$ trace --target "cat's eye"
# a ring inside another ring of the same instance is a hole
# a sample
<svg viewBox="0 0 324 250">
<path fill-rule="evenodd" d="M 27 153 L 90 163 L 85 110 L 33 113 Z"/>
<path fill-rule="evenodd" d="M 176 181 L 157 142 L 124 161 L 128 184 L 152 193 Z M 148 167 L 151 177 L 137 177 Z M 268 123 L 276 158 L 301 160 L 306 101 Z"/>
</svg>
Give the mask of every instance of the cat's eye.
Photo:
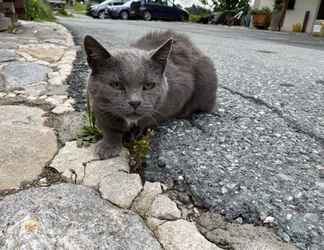
<svg viewBox="0 0 324 250">
<path fill-rule="evenodd" d="M 155 87 L 155 83 L 153 82 L 146 82 L 148 83 L 144 83 L 143 86 L 143 90 L 149 90 L 154 88 Z"/>
<path fill-rule="evenodd" d="M 118 82 L 111 82 L 110 85 L 112 88 L 119 90 L 124 90 L 124 88 L 122 84 Z"/>
</svg>

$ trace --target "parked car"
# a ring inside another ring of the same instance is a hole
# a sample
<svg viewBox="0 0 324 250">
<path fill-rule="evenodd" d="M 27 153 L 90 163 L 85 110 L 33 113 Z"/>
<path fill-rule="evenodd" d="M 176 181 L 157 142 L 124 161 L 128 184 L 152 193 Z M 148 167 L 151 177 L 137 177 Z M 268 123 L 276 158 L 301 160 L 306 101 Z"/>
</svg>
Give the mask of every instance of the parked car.
<svg viewBox="0 0 324 250">
<path fill-rule="evenodd" d="M 123 5 L 108 6 L 107 9 L 108 16 L 112 18 L 119 18 L 125 20 L 133 18 L 139 18 L 141 17 L 140 12 L 141 1 L 137 0 L 131 0 L 121 4 Z"/>
<path fill-rule="evenodd" d="M 171 1 L 167 0 L 131 0 L 120 6 L 113 6 L 108 8 L 109 15 L 113 18 L 120 18 L 125 20 L 131 18 L 142 18 L 147 21 L 155 19 L 164 20 L 187 21 L 189 18 L 189 13 L 180 7 L 175 5 Z"/>
<path fill-rule="evenodd" d="M 115 6 L 119 6 L 124 4 L 127 0 L 107 0 L 99 4 L 91 5 L 88 9 L 86 14 L 94 18 L 98 18 L 103 19 L 107 17 L 108 11 L 107 13 L 108 8 Z"/>
<path fill-rule="evenodd" d="M 46 0 L 47 3 L 55 10 L 55 9 L 59 9 L 65 6 L 66 4 L 66 0 Z"/>
</svg>

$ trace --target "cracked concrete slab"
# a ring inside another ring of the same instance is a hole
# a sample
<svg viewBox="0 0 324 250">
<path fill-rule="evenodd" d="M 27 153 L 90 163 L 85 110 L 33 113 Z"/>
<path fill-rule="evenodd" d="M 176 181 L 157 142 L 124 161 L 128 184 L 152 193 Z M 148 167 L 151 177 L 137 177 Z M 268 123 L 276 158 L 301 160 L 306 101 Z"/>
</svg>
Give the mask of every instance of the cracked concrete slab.
<svg viewBox="0 0 324 250">
<path fill-rule="evenodd" d="M 29 182 L 36 179 L 48 162 L 52 160 L 57 150 L 57 140 L 53 130 L 43 125 L 44 121 L 43 116 L 45 112 L 38 108 L 21 106 L 0 106 L 0 133 L 1 137 L 0 144 L 0 190 L 9 189 L 15 189 L 19 187 L 22 182 Z"/>
<path fill-rule="evenodd" d="M 157 182 L 152 183 L 150 182 L 145 182 L 143 189 L 143 190 L 139 196 L 135 199 L 131 209 L 143 217 L 146 217 L 151 207 L 154 200 L 157 195 L 162 193 L 162 191 L 161 184 Z"/>
<path fill-rule="evenodd" d="M 181 213 L 177 206 L 175 202 L 165 195 L 157 195 L 154 199 L 151 206 L 149 213 L 149 216 L 162 220 L 173 220 L 180 219 L 181 217 Z"/>
<path fill-rule="evenodd" d="M 47 80 L 47 75 L 50 71 L 50 68 L 46 66 L 35 63 L 29 62 L 12 62 L 7 65 L 3 67 L 2 72 L 1 72 L 5 79 L 6 85 L 5 83 L 7 89 L 14 88 L 23 87 L 43 81 Z"/>
<path fill-rule="evenodd" d="M 140 176 L 137 174 L 131 174 L 123 172 L 116 172 L 111 174 L 104 177 L 99 185 L 99 190 L 101 194 L 104 199 L 108 200 L 119 207 L 126 208 L 130 208 L 135 198 L 139 195 L 142 190 L 142 185 Z"/>
<path fill-rule="evenodd" d="M 184 220 L 179 220 L 175 221 L 165 222 L 157 228 L 156 233 L 161 243 L 166 250 L 180 250 L 184 249 L 189 250 L 198 250 L 196 249 L 205 250 L 222 250 L 220 248 L 210 242 L 206 239 L 198 232 L 194 223 L 191 223 Z"/>
<path fill-rule="evenodd" d="M 190 121 L 176 121 L 170 122 L 160 127 L 152 141 L 152 151 L 147 158 L 145 173 L 147 179 L 153 181 L 161 180 L 182 190 L 187 190 L 192 196 L 196 204 L 221 213 L 230 220 L 240 218 L 246 223 L 262 223 L 266 215 L 275 217 L 274 225 L 279 226 L 279 235 L 302 245 L 309 241 L 316 245 L 321 244 L 324 221 L 320 218 L 321 208 L 324 204 L 323 191 L 320 184 L 324 181 L 320 178 L 318 167 L 323 161 L 323 147 L 317 140 L 302 133 L 297 132 L 287 124 L 285 120 L 265 107 L 256 105 L 241 97 L 233 96 L 227 91 L 221 91 L 220 96 L 221 101 L 218 113 L 207 115 L 197 115 Z M 308 218 L 308 214 L 313 212 L 318 219 Z M 313 236 L 309 236 L 307 228 L 312 228 Z M 179 182 L 178 176 L 182 176 Z"/>
<path fill-rule="evenodd" d="M 63 57 L 64 53 L 64 48 L 62 48 L 55 46 L 38 46 L 32 45 L 34 46 L 26 46 L 22 47 L 17 50 L 17 53 L 26 53 L 33 57 L 34 58 L 45 61 L 49 63 L 54 63 L 58 61 Z"/>
<path fill-rule="evenodd" d="M 13 49 L 0 49 L 0 63 L 8 62 L 10 61 L 14 61 L 16 58 L 16 51 Z"/>
<path fill-rule="evenodd" d="M 254 250 L 297 250 L 297 248 L 291 244 L 285 243 L 280 241 L 279 237 L 274 234 L 271 229 L 259 226 L 249 225 L 242 225 L 238 223 L 227 223 L 221 215 L 213 214 L 208 212 L 201 215 L 198 220 L 197 223 L 199 229 L 205 236 L 208 240 L 214 243 L 227 249 L 240 250 L 247 250 L 245 249 Z"/>
<path fill-rule="evenodd" d="M 68 180 L 73 183 L 82 183 L 85 176 L 85 168 L 86 164 L 94 160 L 97 160 L 98 158 L 95 153 L 94 145 L 87 147 L 78 147 L 76 140 L 70 142 L 66 142 L 65 146 L 61 149 L 52 161 L 50 166 L 54 168 L 59 172 Z"/>
<path fill-rule="evenodd" d="M 0 245 L 2 249 L 78 249 L 82 250 L 97 249 L 109 249 L 116 250 L 120 249 L 135 250 L 162 250 L 161 246 L 152 233 L 146 226 L 141 218 L 133 212 L 117 208 L 110 203 L 100 198 L 97 192 L 87 187 L 70 184 L 62 184 L 44 188 L 34 188 L 17 193 L 6 197 L 0 201 Z"/>
</svg>

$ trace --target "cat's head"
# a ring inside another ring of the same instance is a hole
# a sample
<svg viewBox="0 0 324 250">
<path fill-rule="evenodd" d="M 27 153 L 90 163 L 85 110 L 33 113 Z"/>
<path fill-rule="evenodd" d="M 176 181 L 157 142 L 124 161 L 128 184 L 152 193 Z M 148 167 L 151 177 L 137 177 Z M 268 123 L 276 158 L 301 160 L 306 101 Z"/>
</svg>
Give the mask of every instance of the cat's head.
<svg viewBox="0 0 324 250">
<path fill-rule="evenodd" d="M 156 115 L 166 96 L 168 89 L 168 84 L 164 73 L 172 46 L 173 40 L 170 39 L 156 49 L 151 51 L 147 51 L 134 48 L 120 50 L 114 49 L 108 51 L 93 38 L 89 36 L 85 36 L 84 45 L 87 56 L 88 63 L 91 69 L 91 73 L 89 79 L 89 91 L 95 99 L 96 104 L 101 110 L 121 117 L 128 121 L 132 121 L 136 122 L 143 117 L 151 117 Z"/>
</svg>

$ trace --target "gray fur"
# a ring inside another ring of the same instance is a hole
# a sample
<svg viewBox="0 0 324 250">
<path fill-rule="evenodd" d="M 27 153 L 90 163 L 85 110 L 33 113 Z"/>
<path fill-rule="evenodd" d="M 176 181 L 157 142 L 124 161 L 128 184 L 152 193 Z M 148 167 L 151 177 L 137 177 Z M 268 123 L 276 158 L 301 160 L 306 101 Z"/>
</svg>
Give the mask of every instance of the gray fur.
<svg viewBox="0 0 324 250">
<path fill-rule="evenodd" d="M 92 101 L 92 106 L 99 128 L 103 131 L 104 137 L 98 147 L 97 152 L 102 159 L 113 157 L 119 154 L 122 144 L 122 137 L 134 124 L 143 129 L 153 126 L 164 120 L 172 118 L 186 118 L 195 112 L 210 112 L 215 105 L 217 85 L 217 79 L 215 70 L 212 61 L 195 47 L 187 37 L 173 32 L 172 31 L 150 33 L 140 39 L 129 48 L 121 50 L 106 50 L 95 40 L 89 36 L 85 37 L 84 45 L 87 55 L 88 63 L 92 70 L 89 77 L 88 86 L 88 92 Z"/>
</svg>

